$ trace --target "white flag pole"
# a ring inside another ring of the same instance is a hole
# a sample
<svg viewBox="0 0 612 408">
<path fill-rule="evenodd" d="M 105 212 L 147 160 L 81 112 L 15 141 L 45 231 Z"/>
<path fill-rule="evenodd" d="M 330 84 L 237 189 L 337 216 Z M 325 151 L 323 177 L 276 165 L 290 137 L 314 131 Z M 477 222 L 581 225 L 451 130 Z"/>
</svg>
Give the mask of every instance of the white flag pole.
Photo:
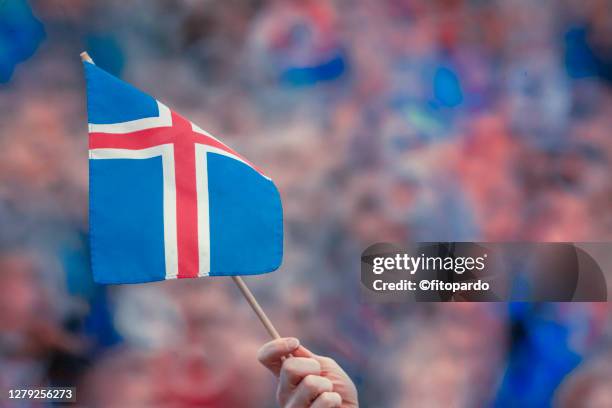
<svg viewBox="0 0 612 408">
<path fill-rule="evenodd" d="M 232 279 L 238 287 L 245 298 L 269 334 L 273 339 L 278 339 L 281 337 L 276 329 L 266 314 L 263 310 L 250 290 L 244 281 L 240 276 L 232 276 Z"/>
<path fill-rule="evenodd" d="M 95 63 L 93 61 L 87 52 L 81 52 L 80 55 L 81 59 L 83 62 L 87 62 L 93 64 Z"/>
<path fill-rule="evenodd" d="M 240 276 L 232 276 L 232 279 L 255 313 L 269 334 L 273 339 L 277 339 L 281 337 L 266 314 L 263 310 L 254 296 L 244 281 Z M 80 55 L 82 61 L 94 64 L 94 62 L 87 52 L 81 52 Z"/>
</svg>

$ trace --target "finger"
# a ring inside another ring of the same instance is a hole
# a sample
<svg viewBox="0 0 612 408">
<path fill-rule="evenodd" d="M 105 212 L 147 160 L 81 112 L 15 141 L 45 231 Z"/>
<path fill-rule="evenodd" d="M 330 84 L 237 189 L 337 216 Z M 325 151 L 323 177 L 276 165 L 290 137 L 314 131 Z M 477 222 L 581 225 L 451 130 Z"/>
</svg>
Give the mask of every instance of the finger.
<svg viewBox="0 0 612 408">
<path fill-rule="evenodd" d="M 344 373 L 344 370 L 340 367 L 336 361 L 328 357 L 315 355 L 313 358 L 314 358 L 318 361 L 321 366 L 322 373 L 324 374 L 330 372 L 340 372 Z"/>
<path fill-rule="evenodd" d="M 341 367 L 332 359 L 328 357 L 320 356 L 312 352 L 303 346 L 301 344 L 297 349 L 292 352 L 292 356 L 299 357 L 313 358 L 319 362 L 321 366 L 321 370 L 322 374 L 329 372 L 338 370 L 343 371 Z"/>
<path fill-rule="evenodd" d="M 341 407 L 342 401 L 340 394 L 333 392 L 323 392 L 317 397 L 310 407 L 311 408 L 337 408 Z"/>
<path fill-rule="evenodd" d="M 289 401 L 288 406 L 293 407 L 309 407 L 313 401 L 322 393 L 332 391 L 333 389 L 333 384 L 329 379 L 316 375 L 308 375 L 303 378 L 293 393 Z"/>
<path fill-rule="evenodd" d="M 301 344 L 298 348 L 291 353 L 293 357 L 303 357 L 310 358 L 314 359 L 318 361 L 321 367 L 322 376 L 329 372 L 340 372 L 346 375 L 344 371 L 338 364 L 336 361 L 328 357 L 318 355 L 312 352 L 303 346 Z"/>
<path fill-rule="evenodd" d="M 315 354 L 303 346 L 301 345 L 295 349 L 291 354 L 295 357 L 303 357 L 312 358 L 316 356 Z"/>
<path fill-rule="evenodd" d="M 295 338 L 281 338 L 269 342 L 263 345 L 259 350 L 257 354 L 257 357 L 261 364 L 278 376 L 282 365 L 282 357 L 289 355 L 299 347 L 299 340 Z"/>
<path fill-rule="evenodd" d="M 320 363 L 314 359 L 299 357 L 293 357 L 287 359 L 283 362 L 280 374 L 280 388 L 285 392 L 290 391 L 302 381 L 307 375 L 319 375 L 321 370 Z"/>
</svg>

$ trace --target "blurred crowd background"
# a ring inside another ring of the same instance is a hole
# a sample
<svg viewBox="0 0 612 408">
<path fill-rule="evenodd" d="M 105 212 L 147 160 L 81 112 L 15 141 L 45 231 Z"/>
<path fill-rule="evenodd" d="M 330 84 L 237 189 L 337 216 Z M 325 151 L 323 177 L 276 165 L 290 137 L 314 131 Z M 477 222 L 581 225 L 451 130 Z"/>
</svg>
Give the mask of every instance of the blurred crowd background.
<svg viewBox="0 0 612 408">
<path fill-rule="evenodd" d="M 370 304 L 359 297 L 360 252 L 375 242 L 440 241 L 612 241 L 612 8 L 607 0 L 333 0 L 93 0 L 0 0 L 0 389 L 76 384 L 80 407 L 274 407 L 274 378 L 256 363 L 255 352 L 268 338 L 230 280 L 221 278 L 116 287 L 95 286 L 89 269 L 87 239 L 87 135 L 83 73 L 78 54 L 87 49 L 99 66 L 145 90 L 244 154 L 275 180 L 283 199 L 286 233 L 284 266 L 276 273 L 247 279 L 282 334 L 295 336 L 314 351 L 335 358 L 355 380 L 364 407 L 612 407 L 612 320 L 608 303 L 526 304 Z M 15 406 L 41 406 L 26 401 Z"/>
</svg>

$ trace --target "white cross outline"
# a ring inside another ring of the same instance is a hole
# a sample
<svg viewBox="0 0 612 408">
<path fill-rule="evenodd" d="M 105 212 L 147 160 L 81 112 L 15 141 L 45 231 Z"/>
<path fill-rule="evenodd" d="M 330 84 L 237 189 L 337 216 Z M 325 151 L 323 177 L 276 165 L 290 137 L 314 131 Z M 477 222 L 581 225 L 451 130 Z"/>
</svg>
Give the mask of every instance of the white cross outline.
<svg viewBox="0 0 612 408">
<path fill-rule="evenodd" d="M 163 186 L 163 212 L 164 234 L 165 270 L 165 279 L 176 279 L 178 275 L 178 253 L 177 230 L 176 195 L 174 148 L 172 142 L 143 149 L 99 148 L 89 150 L 89 158 L 94 160 L 103 159 L 147 159 L 161 156 L 162 160 Z M 198 277 L 210 276 L 210 225 L 208 181 L 207 153 L 213 153 L 232 158 L 252 168 L 267 180 L 272 181 L 269 177 L 261 173 L 240 157 L 216 147 L 199 143 L 194 143 L 197 204 L 199 269 Z M 164 105 L 158 102 L 160 117 L 139 119 L 133 121 L 101 125 L 89 124 L 89 133 L 96 133 L 123 134 L 158 127 L 172 127 L 171 111 Z M 218 141 L 219 140 L 190 121 L 193 131 L 210 137 Z"/>
</svg>

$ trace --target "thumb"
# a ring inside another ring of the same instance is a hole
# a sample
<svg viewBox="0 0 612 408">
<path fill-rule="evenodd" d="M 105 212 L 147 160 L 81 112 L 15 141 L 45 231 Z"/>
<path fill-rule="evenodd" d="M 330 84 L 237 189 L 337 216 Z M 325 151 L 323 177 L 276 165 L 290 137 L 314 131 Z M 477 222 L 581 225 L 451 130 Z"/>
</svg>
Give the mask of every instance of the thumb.
<svg viewBox="0 0 612 408">
<path fill-rule="evenodd" d="M 295 338 L 283 338 L 279 339 L 276 339 L 267 343 L 260 348 L 258 352 L 257 357 L 261 364 L 278 376 L 282 365 L 283 358 L 296 351 L 299 345 L 299 340 Z"/>
</svg>

